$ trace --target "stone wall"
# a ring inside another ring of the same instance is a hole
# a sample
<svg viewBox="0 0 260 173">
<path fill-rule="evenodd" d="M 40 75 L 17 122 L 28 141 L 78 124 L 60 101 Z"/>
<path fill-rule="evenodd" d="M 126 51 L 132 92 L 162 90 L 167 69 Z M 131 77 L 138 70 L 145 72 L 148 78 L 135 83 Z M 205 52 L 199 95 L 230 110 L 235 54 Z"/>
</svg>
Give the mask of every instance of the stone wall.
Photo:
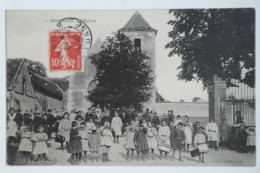
<svg viewBox="0 0 260 173">
<path fill-rule="evenodd" d="M 23 64 L 20 69 L 19 68 L 18 74 L 14 82 L 14 84 L 12 90 L 18 93 L 23 94 L 30 97 L 35 97 L 32 84 L 31 85 L 30 77 L 25 64 L 23 62 Z M 25 89 L 23 92 L 22 88 L 23 90 L 23 81 L 25 84 Z"/>
<path fill-rule="evenodd" d="M 33 110 L 34 111 L 36 107 L 40 112 L 42 109 L 42 108 L 39 102 L 36 98 L 33 87 L 31 83 L 30 77 L 25 64 L 23 63 L 19 70 L 17 68 L 18 72 L 17 75 L 12 86 L 12 88 L 8 88 L 13 91 L 8 91 L 8 94 L 7 98 L 9 101 L 12 100 L 17 100 L 19 105 L 22 112 Z M 7 104 L 7 111 L 11 106 L 8 101 Z M 24 87 L 25 87 L 23 92 L 23 83 L 25 83 Z M 10 94 L 9 93 L 13 93 L 11 95 L 12 98 L 9 97 Z"/>
<path fill-rule="evenodd" d="M 62 104 L 62 100 L 60 100 L 44 95 L 41 93 L 37 91 L 35 91 L 36 96 L 39 101 L 43 107 L 41 107 L 47 111 L 47 109 L 51 109 L 53 110 L 54 108 L 59 111 L 61 112 Z"/>
<path fill-rule="evenodd" d="M 174 111 L 174 115 L 178 115 L 185 116 L 183 115 L 193 116 L 204 117 L 208 117 L 209 115 L 209 111 L 208 102 L 156 102 L 153 107 L 150 108 L 151 110 L 156 111 L 159 116 L 162 116 L 163 114 L 164 113 L 168 113 L 168 110 L 172 110 Z"/>
<path fill-rule="evenodd" d="M 225 97 L 226 95 L 226 81 L 221 80 L 221 79 L 216 76 L 214 76 L 213 79 L 212 84 L 208 86 L 209 105 L 209 119 L 213 119 L 217 124 L 220 124 L 222 122 L 222 118 L 223 118 L 221 114 L 220 107 L 221 101 L 221 97 Z"/>
<path fill-rule="evenodd" d="M 28 111 L 32 110 L 34 111 L 37 106 L 37 110 L 42 111 L 42 108 L 40 104 L 36 98 L 30 97 L 23 95 L 14 92 L 12 95 L 13 99 L 15 99 L 19 101 L 21 111 L 24 113 L 27 109 Z M 7 112 L 10 107 L 8 103 L 7 104 Z"/>
</svg>

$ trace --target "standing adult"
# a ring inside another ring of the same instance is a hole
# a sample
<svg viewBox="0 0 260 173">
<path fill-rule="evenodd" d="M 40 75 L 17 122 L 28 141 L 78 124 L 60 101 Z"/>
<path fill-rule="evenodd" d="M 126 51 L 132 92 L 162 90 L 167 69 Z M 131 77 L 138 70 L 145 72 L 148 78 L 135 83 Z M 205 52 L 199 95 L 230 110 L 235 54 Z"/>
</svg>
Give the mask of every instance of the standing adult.
<svg viewBox="0 0 260 173">
<path fill-rule="evenodd" d="M 219 126 L 220 140 L 222 147 L 222 149 L 226 148 L 228 143 L 229 133 L 229 127 L 227 123 L 226 124 L 226 120 L 225 117 L 222 121 L 222 122 Z"/>
<path fill-rule="evenodd" d="M 14 108 L 10 108 L 9 111 L 8 115 L 7 116 L 7 137 L 11 140 L 9 141 L 13 141 L 17 136 L 18 126 L 16 122 L 16 114 Z"/>
<path fill-rule="evenodd" d="M 39 126 L 43 124 L 43 120 L 41 116 L 40 117 L 41 113 L 39 112 L 35 112 L 35 116 L 33 120 L 32 121 L 33 125 L 33 129 L 36 133 L 36 130 Z M 46 114 L 43 115 L 46 116 Z"/>
<path fill-rule="evenodd" d="M 50 109 L 48 109 L 47 119 L 48 129 L 47 134 L 49 139 L 51 139 L 52 135 L 52 133 L 55 121 L 54 116 L 52 113 L 52 110 Z"/>
<path fill-rule="evenodd" d="M 20 128 L 22 125 L 23 120 L 23 116 L 21 112 L 21 109 L 17 109 L 16 118 L 15 117 L 18 128 L 19 131 L 20 129 Z"/>
<path fill-rule="evenodd" d="M 156 131 L 158 131 L 160 123 L 160 121 L 159 117 L 158 117 L 156 112 L 154 112 L 150 118 L 149 122 L 150 121 L 151 121 L 153 126 L 158 130 Z"/>
<path fill-rule="evenodd" d="M 8 164 L 14 164 L 15 162 L 17 150 L 19 148 L 15 147 L 15 146 L 17 142 L 17 135 L 18 127 L 15 118 L 16 118 L 16 114 L 14 108 L 10 108 L 7 117 L 7 160 Z"/>
<path fill-rule="evenodd" d="M 54 127 L 54 131 L 56 135 L 57 138 L 59 124 L 60 124 L 61 119 L 63 119 L 63 115 L 62 117 L 59 111 L 56 111 L 55 123 Z"/>
<path fill-rule="evenodd" d="M 108 111 L 104 112 L 100 122 L 100 126 L 103 126 L 105 122 L 107 122 L 111 123 L 111 118 Z"/>
<path fill-rule="evenodd" d="M 208 140 L 210 148 L 213 148 L 214 146 L 215 150 L 218 150 L 217 146 L 218 147 L 217 141 L 218 143 L 218 135 L 219 133 L 217 124 L 212 120 L 214 119 L 210 119 L 210 121 L 211 122 L 207 123 L 206 128 L 206 132 L 208 136 Z"/>
<path fill-rule="evenodd" d="M 242 153 L 246 152 L 247 136 L 248 136 L 245 130 L 245 124 L 243 123 L 242 122 L 238 130 L 237 131 L 236 137 L 237 139 L 237 151 Z"/>
<path fill-rule="evenodd" d="M 126 132 L 126 127 L 127 127 L 129 123 L 129 119 L 128 116 L 125 111 L 123 111 L 120 117 L 122 121 L 122 135 L 124 135 L 125 130 Z"/>
<path fill-rule="evenodd" d="M 114 143 L 118 143 L 119 145 L 119 136 L 122 136 L 122 130 L 121 132 L 123 124 L 121 118 L 120 119 L 119 115 L 117 111 L 115 111 L 115 115 L 112 120 L 111 127 L 114 132 Z"/>
<path fill-rule="evenodd" d="M 68 144 L 70 137 L 71 121 L 69 119 L 69 114 L 70 113 L 66 112 L 63 114 L 63 118 L 60 121 L 58 128 L 58 135 L 60 135 L 64 137 L 65 139 L 66 147 L 68 147 Z M 62 141 L 61 146 L 63 149 L 63 143 Z"/>
</svg>

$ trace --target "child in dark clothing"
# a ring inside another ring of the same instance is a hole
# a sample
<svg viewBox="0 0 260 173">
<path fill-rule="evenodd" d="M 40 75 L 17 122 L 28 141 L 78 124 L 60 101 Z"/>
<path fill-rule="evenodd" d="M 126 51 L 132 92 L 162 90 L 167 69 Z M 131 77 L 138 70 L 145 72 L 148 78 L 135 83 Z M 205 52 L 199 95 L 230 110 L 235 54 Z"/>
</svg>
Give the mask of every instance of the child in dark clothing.
<svg viewBox="0 0 260 173">
<path fill-rule="evenodd" d="M 182 122 L 178 123 L 176 129 L 171 136 L 171 138 L 174 138 L 170 140 L 174 142 L 171 143 L 171 147 L 173 148 L 173 153 L 171 161 L 172 160 L 174 160 L 176 150 L 180 151 L 179 152 L 179 160 L 182 161 L 182 151 L 185 140 L 185 134 L 183 128 L 183 124 Z"/>
<path fill-rule="evenodd" d="M 137 158 L 138 162 L 140 158 L 140 151 L 142 154 L 142 160 L 145 161 L 146 155 L 149 150 L 149 148 L 146 136 L 147 130 L 142 124 L 141 126 L 140 124 L 139 129 L 135 134 L 134 139 L 134 143 L 136 147 L 137 154 Z"/>
<path fill-rule="evenodd" d="M 71 153 L 71 163 L 72 165 L 77 164 L 78 161 L 81 160 L 82 154 L 82 147 L 81 138 L 79 133 L 78 124 L 76 121 L 73 121 L 71 125 L 72 125 L 72 130 L 71 128 L 70 135 L 69 148 L 68 152 Z"/>
</svg>

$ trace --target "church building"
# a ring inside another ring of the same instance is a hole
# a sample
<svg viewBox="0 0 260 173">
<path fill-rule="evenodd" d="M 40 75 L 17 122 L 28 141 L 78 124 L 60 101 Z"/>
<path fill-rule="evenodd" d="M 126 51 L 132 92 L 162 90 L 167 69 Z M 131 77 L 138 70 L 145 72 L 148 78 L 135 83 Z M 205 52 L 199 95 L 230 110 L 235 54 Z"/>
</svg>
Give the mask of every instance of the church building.
<svg viewBox="0 0 260 173">
<path fill-rule="evenodd" d="M 91 63 L 90 56 L 97 53 L 101 50 L 102 43 L 99 38 L 94 45 L 90 49 L 84 61 L 84 72 L 74 72 L 69 78 L 69 87 L 65 93 L 63 97 L 64 105 L 65 110 L 69 111 L 75 108 L 78 110 L 86 111 L 92 104 L 86 98 L 95 86 L 97 81 L 94 80 L 95 74 L 95 66 Z M 151 107 L 156 103 L 155 76 L 156 73 L 155 68 L 155 41 L 157 30 L 151 27 L 137 10 L 123 28 L 119 29 L 119 32 L 123 33 L 130 38 L 133 42 L 135 47 L 136 47 L 147 53 L 147 54 L 151 59 L 147 62 L 151 67 L 153 71 L 151 74 L 154 79 L 152 95 L 150 99 L 147 103 L 143 103 L 145 107 Z"/>
</svg>

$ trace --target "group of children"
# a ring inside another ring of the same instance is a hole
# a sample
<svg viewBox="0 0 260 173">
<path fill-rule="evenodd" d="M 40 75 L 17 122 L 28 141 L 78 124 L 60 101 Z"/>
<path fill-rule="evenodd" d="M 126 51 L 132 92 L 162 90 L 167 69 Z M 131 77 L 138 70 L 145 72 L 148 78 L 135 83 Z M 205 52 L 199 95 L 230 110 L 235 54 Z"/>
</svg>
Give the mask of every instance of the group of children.
<svg viewBox="0 0 260 173">
<path fill-rule="evenodd" d="M 63 149 L 63 142 L 66 142 L 67 152 L 71 154 L 71 164 L 77 164 L 82 161 L 87 162 L 87 152 L 91 152 L 91 160 L 101 161 L 105 162 L 110 160 L 108 156 L 110 149 L 115 143 L 119 143 L 119 137 L 126 133 L 126 140 L 125 147 L 127 151 L 126 156 L 127 161 L 133 160 L 135 151 L 137 154 L 137 160 L 155 159 L 155 151 L 158 150 L 160 154 L 159 159 L 166 159 L 174 160 L 177 151 L 179 154 L 179 160 L 182 161 L 182 151 L 190 152 L 190 145 L 194 145 L 199 153 L 199 162 L 205 163 L 205 154 L 208 150 L 208 143 L 212 137 L 213 142 L 217 142 L 216 136 L 218 133 L 218 127 L 212 122 L 208 123 L 205 129 L 196 123 L 193 126 L 187 115 L 183 119 L 178 115 L 175 119 L 172 113 L 159 119 L 155 113 L 145 113 L 139 116 L 121 116 L 116 111 L 113 117 L 106 114 L 98 118 L 95 113 L 87 112 L 85 119 L 80 114 L 72 117 L 69 113 L 65 112 L 57 125 L 57 132 L 56 137 L 61 136 L 65 139 L 61 143 Z M 48 153 L 47 140 L 50 139 L 47 134 L 46 129 L 43 123 L 38 125 L 35 122 L 33 127 L 24 120 L 21 126 L 17 126 L 16 117 L 14 110 L 10 110 L 8 116 L 8 123 L 7 136 L 11 139 L 16 136 L 17 130 L 20 134 L 21 138 L 18 151 L 22 153 L 23 158 L 25 162 L 30 162 L 30 156 L 35 156 L 33 160 L 48 160 Z M 255 129 L 249 128 L 246 130 L 240 130 L 237 136 L 241 136 L 239 142 L 251 147 L 253 151 L 255 144 Z M 228 126 L 224 122 L 220 129 L 220 137 L 221 141 L 228 141 Z M 172 152 L 170 159 L 167 155 Z M 99 157 L 102 152 L 102 159 Z M 247 136 L 247 141 L 244 140 Z M 244 134 L 246 137 L 242 138 Z"/>
<path fill-rule="evenodd" d="M 76 121 L 71 122 L 70 138 L 68 146 L 68 153 L 71 153 L 71 164 L 77 164 L 82 161 L 87 162 L 87 152 L 90 151 L 91 155 L 91 159 L 92 161 L 96 160 L 98 163 L 100 160 L 99 152 L 100 153 L 101 151 L 103 155 L 102 160 L 103 162 L 110 161 L 108 154 L 110 150 L 110 148 L 113 144 L 113 136 L 111 131 L 110 124 L 109 122 L 105 122 L 103 127 L 102 125 L 98 130 L 96 126 L 91 126 L 91 128 L 86 128 L 86 124 L 84 121 L 80 122 Z M 82 155 L 83 153 L 83 157 L 82 159 Z"/>
<path fill-rule="evenodd" d="M 44 127 L 40 125 L 34 133 L 31 128 L 31 127 L 24 125 L 20 128 L 21 137 L 21 141 L 19 146 L 18 151 L 22 153 L 22 156 L 24 160 L 24 162 L 30 162 L 31 158 L 30 160 L 31 155 L 33 155 L 35 156 L 34 161 L 43 160 L 47 160 L 48 158 L 47 154 L 48 152 L 47 142 L 48 138 L 47 134 L 44 131 Z"/>
<path fill-rule="evenodd" d="M 126 127 L 126 139 L 127 161 L 133 160 L 134 156 L 135 149 L 137 153 L 137 158 L 138 162 L 141 158 L 144 162 L 147 158 L 148 160 L 152 159 L 155 160 L 154 153 L 155 150 L 158 149 L 160 153 L 159 159 L 162 160 L 164 153 L 164 158 L 168 160 L 168 153 L 172 152 L 172 156 L 171 156 L 170 160 L 174 161 L 176 151 L 180 152 L 179 153 L 179 160 L 182 161 L 182 150 L 189 152 L 189 145 L 194 144 L 198 149 L 200 154 L 199 159 L 200 162 L 205 162 L 204 155 L 208 150 L 206 140 L 206 135 L 204 127 L 200 127 L 197 133 L 194 136 L 191 129 L 191 124 L 188 120 L 185 123 L 181 122 L 175 125 L 174 121 L 170 121 L 170 126 L 167 126 L 166 119 L 161 119 L 161 124 L 157 129 L 151 121 L 146 122 L 146 120 L 141 120 L 137 125 L 136 121 L 132 120 L 129 126 Z M 131 151 L 131 157 L 129 156 Z"/>
</svg>

